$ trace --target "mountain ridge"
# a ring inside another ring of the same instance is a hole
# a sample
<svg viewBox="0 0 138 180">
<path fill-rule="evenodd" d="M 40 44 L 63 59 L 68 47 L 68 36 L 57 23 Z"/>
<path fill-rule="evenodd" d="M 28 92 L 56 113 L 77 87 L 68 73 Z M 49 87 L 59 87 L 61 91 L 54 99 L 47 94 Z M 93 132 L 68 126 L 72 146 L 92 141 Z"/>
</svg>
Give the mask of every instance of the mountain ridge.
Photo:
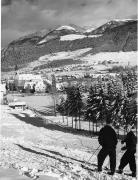
<svg viewBox="0 0 138 180">
<path fill-rule="evenodd" d="M 124 20 L 122 21 L 118 20 L 114 20 L 106 23 L 90 32 L 86 32 L 86 31 L 80 28 L 79 32 L 79 27 L 75 26 L 68 25 L 60 26 L 51 30 L 45 30 L 27 35 L 16 40 L 11 42 L 7 47 L 2 50 L 2 54 L 1 67 L 2 71 L 13 70 L 16 63 L 21 69 L 27 63 L 32 62 L 38 60 L 42 56 L 48 54 L 55 53 L 63 51 L 73 51 L 85 48 L 91 48 L 90 52 L 85 52 L 83 56 L 90 54 L 95 54 L 101 52 L 114 52 L 125 51 L 123 52 L 132 51 L 137 51 L 137 20 Z"/>
</svg>

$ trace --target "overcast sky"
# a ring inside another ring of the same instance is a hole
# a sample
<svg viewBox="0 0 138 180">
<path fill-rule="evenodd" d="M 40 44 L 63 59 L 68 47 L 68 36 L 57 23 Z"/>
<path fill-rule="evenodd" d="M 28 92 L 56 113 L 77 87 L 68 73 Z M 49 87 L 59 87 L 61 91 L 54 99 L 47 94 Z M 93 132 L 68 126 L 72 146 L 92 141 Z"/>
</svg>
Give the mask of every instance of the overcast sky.
<svg viewBox="0 0 138 180">
<path fill-rule="evenodd" d="M 6 46 L 10 42 L 26 34 L 44 29 L 52 28 L 58 25 L 69 24 L 73 24 L 81 26 L 89 26 L 96 27 L 108 21 L 113 19 L 136 18 L 137 9 L 137 0 L 2 0 L 1 13 L 1 29 L 2 47 Z"/>
</svg>

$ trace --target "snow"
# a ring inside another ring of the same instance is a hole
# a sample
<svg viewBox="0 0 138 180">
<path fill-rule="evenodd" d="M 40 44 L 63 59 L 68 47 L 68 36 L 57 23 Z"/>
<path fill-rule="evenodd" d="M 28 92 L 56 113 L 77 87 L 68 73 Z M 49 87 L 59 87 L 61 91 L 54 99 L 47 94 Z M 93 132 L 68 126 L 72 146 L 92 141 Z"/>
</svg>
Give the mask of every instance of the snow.
<svg viewBox="0 0 138 180">
<path fill-rule="evenodd" d="M 60 37 L 60 40 L 63 41 L 72 41 L 73 40 L 86 38 L 88 36 L 77 34 L 68 34 L 70 35 L 65 35 Z"/>
<path fill-rule="evenodd" d="M 46 79 L 44 81 L 49 84 L 52 85 L 52 82 L 50 80 Z"/>
<path fill-rule="evenodd" d="M 47 42 L 46 41 L 46 39 L 44 39 L 37 44 L 40 44 Z"/>
<path fill-rule="evenodd" d="M 91 38 L 94 38 L 102 36 L 102 34 L 97 34 L 99 35 L 90 35 L 87 37 Z"/>
<path fill-rule="evenodd" d="M 102 34 L 94 35 L 89 35 L 89 36 L 78 34 L 68 34 L 70 35 L 65 35 L 60 37 L 60 40 L 63 41 L 72 41 L 77 39 L 90 38 L 94 38 L 102 36 Z"/>
<path fill-rule="evenodd" d="M 81 59 L 87 61 L 91 64 L 95 63 L 93 62 L 98 63 L 99 61 L 101 62 L 107 60 L 105 61 L 112 60 L 114 62 L 118 62 L 120 66 L 121 65 L 128 65 L 128 64 L 132 65 L 136 65 L 137 63 L 137 51 L 125 52 L 119 51 L 121 52 L 101 52 L 97 54 L 93 55 L 90 54 L 86 56 L 83 58 Z"/>
<path fill-rule="evenodd" d="M 95 38 L 103 35 L 101 34 L 95 35 L 91 35 L 87 36 L 82 34 L 67 34 L 69 35 L 60 36 L 60 41 L 72 41 L 77 39 L 90 38 Z M 46 42 L 46 39 L 43 39 L 43 40 L 38 43 L 38 44 L 42 44 Z"/>
<path fill-rule="evenodd" d="M 73 51 L 69 51 L 67 52 L 65 51 L 59 52 L 52 54 L 48 54 L 44 56 L 41 56 L 39 59 L 39 61 L 48 61 L 59 60 L 63 59 L 76 58 L 76 57 L 81 55 L 86 52 L 90 51 L 92 48 L 86 48 L 77 50 Z"/>
<path fill-rule="evenodd" d="M 86 32 L 88 33 L 94 30 L 96 28 L 90 28 L 85 31 Z"/>
<path fill-rule="evenodd" d="M 8 104 L 10 105 L 8 106 L 25 106 L 27 104 L 24 102 L 12 102 Z"/>
<path fill-rule="evenodd" d="M 121 22 L 125 21 L 123 22 L 127 21 L 125 22 L 130 21 L 135 20 L 133 19 L 115 19 L 112 21 L 117 21 L 118 22 L 123 21 Z"/>
<path fill-rule="evenodd" d="M 72 26 L 68 26 L 64 25 L 66 26 L 62 26 L 56 29 L 57 30 L 64 30 L 62 29 L 72 30 L 76 31 L 75 28 L 71 27 Z"/>
<path fill-rule="evenodd" d="M 33 119 L 28 116 L 24 117 L 23 121 L 17 116 L 14 115 L 15 113 L 19 115 L 15 109 L 13 114 L 8 110 L 8 106 L 2 106 L 2 124 L 3 133 L 0 134 L 1 142 L 3 148 L 1 148 L 0 152 L 3 156 L 0 156 L 0 163 L 1 167 L 12 167 L 17 170 L 18 174 L 34 179 L 41 178 L 43 175 L 43 179 L 47 179 L 47 175 L 58 179 L 71 180 L 75 179 L 86 180 L 103 179 L 126 180 L 133 179 L 123 175 L 115 174 L 112 178 L 106 174 L 107 170 L 104 170 L 105 166 L 109 167 L 109 158 L 106 158 L 103 166 L 103 172 L 97 173 L 95 166 L 97 163 L 97 153 L 92 156 L 97 147 L 98 143 L 97 138 L 93 137 L 93 138 L 77 135 L 73 135 L 73 134 L 56 130 L 55 129 L 53 138 L 53 130 L 45 128 L 33 126 L 29 123 L 25 123 L 26 118 L 28 118 L 28 122 Z M 122 158 L 122 153 L 120 152 L 121 144 L 122 143 L 118 143 L 117 148 L 117 168 L 121 156 Z M 12 123 L 13 127 L 5 127 L 5 121 L 10 124 Z M 126 167 L 124 171 L 126 173 L 130 172 L 129 167 Z M 30 151 L 23 149 L 25 148 L 30 149 Z M 6 120 L 3 115 L 7 115 Z M 12 136 L 8 134 L 12 132 Z M 4 134 L 4 131 L 9 132 Z M 32 120 L 39 120 L 37 118 Z M 5 130 L 9 129 L 9 131 Z M 7 170 L 11 170 L 11 168 Z"/>
<path fill-rule="evenodd" d="M 5 95 L 6 93 L 6 83 L 2 84 L 0 84 L 0 91 L 4 93 Z"/>
</svg>

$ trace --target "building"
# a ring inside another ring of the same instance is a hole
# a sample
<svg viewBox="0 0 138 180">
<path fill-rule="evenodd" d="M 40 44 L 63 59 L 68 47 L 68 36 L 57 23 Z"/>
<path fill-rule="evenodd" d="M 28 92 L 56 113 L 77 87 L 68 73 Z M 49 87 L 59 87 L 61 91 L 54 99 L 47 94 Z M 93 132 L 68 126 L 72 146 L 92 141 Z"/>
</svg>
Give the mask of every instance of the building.
<svg viewBox="0 0 138 180">
<path fill-rule="evenodd" d="M 40 81 L 36 83 L 35 88 L 35 92 L 46 92 L 46 88 L 47 88 L 45 83 L 42 81 Z"/>
<path fill-rule="evenodd" d="M 28 90 L 28 92 L 31 90 L 33 90 L 35 85 L 39 82 L 43 81 L 43 80 L 40 74 L 33 74 L 29 73 L 25 74 L 21 74 L 17 73 L 15 76 L 14 80 L 15 84 L 17 90 L 23 91 L 24 90 Z"/>
<path fill-rule="evenodd" d="M 11 102 L 10 104 L 9 102 L 9 107 L 14 108 L 12 109 L 16 109 L 25 110 L 26 107 L 26 103 L 24 102 Z"/>
<path fill-rule="evenodd" d="M 15 77 L 16 80 L 21 81 L 19 80 L 29 81 L 33 81 L 37 82 L 42 80 L 42 78 L 40 74 L 17 74 Z"/>
<path fill-rule="evenodd" d="M 6 93 L 6 84 L 0 84 L 0 100 L 1 104 L 3 104 L 5 99 Z"/>
<path fill-rule="evenodd" d="M 57 91 L 62 91 L 64 86 L 63 83 L 56 83 L 56 87 Z"/>
<path fill-rule="evenodd" d="M 32 81 L 26 81 L 24 84 L 24 89 L 27 89 L 29 87 L 30 89 L 34 89 L 33 88 L 36 83 Z"/>
</svg>

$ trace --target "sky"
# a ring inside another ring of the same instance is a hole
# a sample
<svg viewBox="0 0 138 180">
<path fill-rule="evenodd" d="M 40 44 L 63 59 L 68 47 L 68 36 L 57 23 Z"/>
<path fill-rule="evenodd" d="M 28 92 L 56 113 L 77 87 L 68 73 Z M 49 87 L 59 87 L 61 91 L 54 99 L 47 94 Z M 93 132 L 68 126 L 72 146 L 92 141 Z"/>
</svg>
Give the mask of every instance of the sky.
<svg viewBox="0 0 138 180">
<path fill-rule="evenodd" d="M 13 40 L 18 39 L 18 38 L 28 34 L 34 32 L 44 29 L 48 29 L 56 27 L 59 25 L 63 25 L 74 24 L 83 27 L 97 27 L 113 19 L 137 19 L 137 0 L 1 0 L 1 46 L 4 47 Z"/>
</svg>

